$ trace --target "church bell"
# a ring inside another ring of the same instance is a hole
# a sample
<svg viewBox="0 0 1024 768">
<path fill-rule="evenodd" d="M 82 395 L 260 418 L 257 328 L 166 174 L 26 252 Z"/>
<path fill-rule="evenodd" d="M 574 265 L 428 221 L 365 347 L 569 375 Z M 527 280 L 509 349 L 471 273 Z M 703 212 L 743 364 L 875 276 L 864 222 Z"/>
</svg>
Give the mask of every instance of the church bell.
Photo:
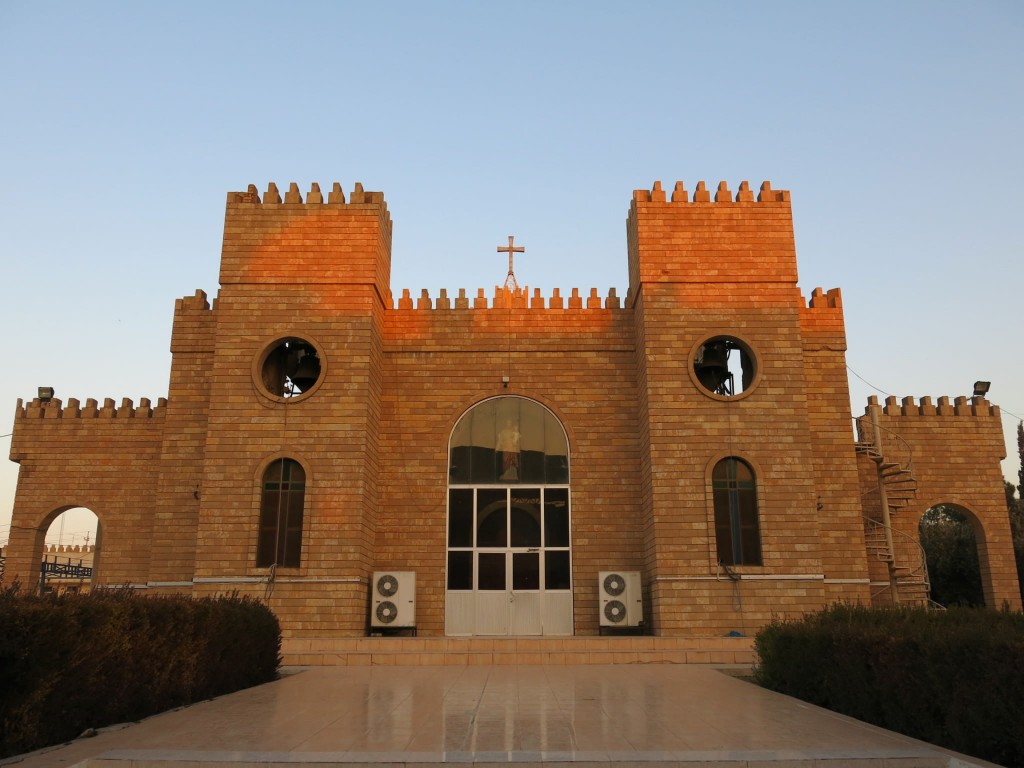
<svg viewBox="0 0 1024 768">
<path fill-rule="evenodd" d="M 717 394 L 726 395 L 733 394 L 732 381 L 733 377 L 728 368 L 729 344 L 727 340 L 716 340 L 704 344 L 699 350 L 694 365 L 695 374 L 703 387 Z"/>
<path fill-rule="evenodd" d="M 319 378 L 321 369 L 320 362 L 315 350 L 311 346 L 303 345 L 290 350 L 286 367 L 288 378 L 298 392 L 304 392 L 314 385 Z"/>
</svg>

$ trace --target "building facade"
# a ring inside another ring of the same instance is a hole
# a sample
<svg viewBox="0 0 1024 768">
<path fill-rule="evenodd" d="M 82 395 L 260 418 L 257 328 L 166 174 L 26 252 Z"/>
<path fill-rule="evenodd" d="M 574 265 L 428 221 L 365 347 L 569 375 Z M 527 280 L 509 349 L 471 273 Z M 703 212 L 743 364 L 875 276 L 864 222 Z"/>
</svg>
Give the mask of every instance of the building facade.
<svg viewBox="0 0 1024 768">
<path fill-rule="evenodd" d="M 977 533 L 987 604 L 1021 607 L 999 463 L 1004 452 L 999 410 L 980 397 L 871 402 L 856 420 L 850 410 L 841 294 L 816 288 L 806 301 L 799 289 L 789 193 L 771 187 L 707 190 L 702 181 L 691 194 L 681 185 L 634 192 L 627 219 L 628 293 L 545 295 L 510 283 L 493 294 L 391 297 L 391 219 L 381 192 L 331 190 L 246 191 L 228 194 L 218 297 L 211 303 L 202 291 L 176 301 L 168 397 L 155 403 L 34 400 L 18 404 L 10 458 L 21 465 L 4 579 L 37 584 L 45 528 L 62 510 L 82 505 L 97 513 L 103 531 L 93 584 L 202 595 L 238 591 L 267 599 L 291 637 L 363 635 L 373 621 L 373 573 L 414 573 L 415 625 L 420 635 L 587 635 L 601 629 L 607 573 L 637 573 L 642 626 L 659 636 L 748 634 L 774 616 L 798 615 L 838 600 L 925 602 L 928 588 L 917 541 L 917 521 L 935 503 L 954 503 L 966 510 Z"/>
</svg>

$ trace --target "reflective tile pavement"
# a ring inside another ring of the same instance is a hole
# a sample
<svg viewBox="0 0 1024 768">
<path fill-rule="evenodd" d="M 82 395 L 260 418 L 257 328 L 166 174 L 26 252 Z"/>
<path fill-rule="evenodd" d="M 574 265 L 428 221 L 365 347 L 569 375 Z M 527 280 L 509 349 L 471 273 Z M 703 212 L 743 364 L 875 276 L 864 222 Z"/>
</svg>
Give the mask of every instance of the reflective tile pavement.
<svg viewBox="0 0 1024 768">
<path fill-rule="evenodd" d="M 573 761 L 574 767 L 619 765 L 754 766 L 955 766 L 988 765 L 764 690 L 706 665 L 632 664 L 611 666 L 322 667 L 297 669 L 276 682 L 153 717 L 135 725 L 110 729 L 68 745 L 7 760 L 23 768 L 167 768 L 172 765 L 199 768 L 305 766 L 416 765 L 463 763 L 532 765 Z"/>
</svg>

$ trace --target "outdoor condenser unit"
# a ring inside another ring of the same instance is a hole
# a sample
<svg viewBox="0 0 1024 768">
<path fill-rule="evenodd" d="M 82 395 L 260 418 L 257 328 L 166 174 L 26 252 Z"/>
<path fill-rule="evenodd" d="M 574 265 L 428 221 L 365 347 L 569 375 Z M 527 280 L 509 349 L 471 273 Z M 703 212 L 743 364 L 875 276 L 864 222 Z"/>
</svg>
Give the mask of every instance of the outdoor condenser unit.
<svg viewBox="0 0 1024 768">
<path fill-rule="evenodd" d="M 598 585 L 600 601 L 600 627 L 639 627 L 643 620 L 643 612 L 640 571 L 605 571 L 598 574 Z"/>
<path fill-rule="evenodd" d="M 391 628 L 414 627 L 416 622 L 415 586 L 415 572 L 389 572 L 374 572 L 371 587 L 371 626 L 377 628 Z"/>
</svg>

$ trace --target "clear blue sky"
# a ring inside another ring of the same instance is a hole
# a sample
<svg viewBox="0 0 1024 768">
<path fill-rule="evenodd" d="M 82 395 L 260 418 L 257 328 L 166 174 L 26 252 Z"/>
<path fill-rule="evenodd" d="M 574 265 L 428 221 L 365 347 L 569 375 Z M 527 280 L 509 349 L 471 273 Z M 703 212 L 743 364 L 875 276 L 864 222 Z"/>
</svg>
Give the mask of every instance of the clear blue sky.
<svg viewBox="0 0 1024 768">
<path fill-rule="evenodd" d="M 1024 416 L 1023 236 L 1019 186 L 1024 182 L 1024 7 L 1020 2 L 698 3 L 545 2 L 33 3 L 0 3 L 0 272 L 3 375 L 0 379 L 0 434 L 10 433 L 15 401 L 51 384 L 61 398 L 165 396 L 173 300 L 201 288 L 215 294 L 225 194 L 249 185 L 355 183 L 384 192 L 395 223 L 392 289 L 494 288 L 508 266 L 495 250 L 511 233 L 528 251 L 516 264 L 520 283 L 542 288 L 627 288 L 624 224 L 632 189 L 664 184 L 749 180 L 792 191 L 802 289 L 840 286 L 844 293 L 851 368 L 877 388 L 898 395 L 968 395 L 976 378 L 992 380 L 991 400 Z M 0 465 L 0 543 L 6 538 L 18 466 Z M 1007 476 L 1016 482 L 1015 419 L 1007 415 Z M 855 414 L 874 389 L 850 376 Z"/>
</svg>

